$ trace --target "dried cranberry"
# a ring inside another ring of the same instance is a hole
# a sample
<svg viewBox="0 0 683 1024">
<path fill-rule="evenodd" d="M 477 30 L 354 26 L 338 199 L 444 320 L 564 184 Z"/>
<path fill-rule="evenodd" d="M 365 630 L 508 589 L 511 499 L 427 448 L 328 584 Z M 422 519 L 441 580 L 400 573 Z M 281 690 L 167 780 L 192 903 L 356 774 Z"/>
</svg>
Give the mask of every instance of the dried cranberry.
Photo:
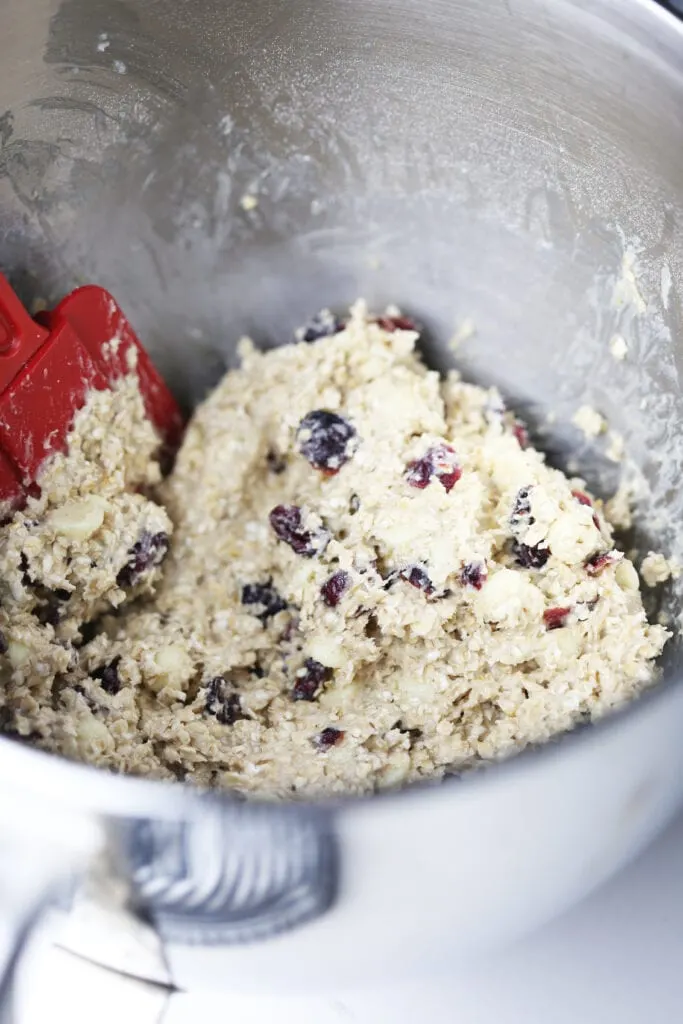
<svg viewBox="0 0 683 1024">
<path fill-rule="evenodd" d="M 582 506 L 593 507 L 593 503 L 590 497 L 584 492 L 577 490 L 573 490 L 572 495 Z M 593 523 L 597 530 L 601 530 L 599 518 L 595 513 L 592 518 Z"/>
<path fill-rule="evenodd" d="M 435 593 L 435 587 L 424 569 L 419 566 L 412 566 L 401 571 L 399 576 L 414 587 L 424 592 L 428 597 Z"/>
<path fill-rule="evenodd" d="M 324 752 L 328 750 L 342 741 L 344 737 L 344 732 L 334 727 L 326 727 L 313 741 L 317 749 Z"/>
<path fill-rule="evenodd" d="M 286 471 L 287 465 L 284 457 L 271 448 L 266 455 L 266 460 L 269 471 L 276 475 L 279 475 Z"/>
<path fill-rule="evenodd" d="M 70 600 L 71 594 L 68 590 L 61 588 L 51 590 L 40 585 L 35 585 L 36 592 L 43 603 L 38 606 L 35 612 L 36 616 L 41 624 L 56 627 L 63 618 L 63 605 Z"/>
<path fill-rule="evenodd" d="M 357 446 L 357 434 L 355 429 L 344 417 L 326 410 L 314 410 L 301 420 L 297 432 L 299 450 L 312 466 L 328 475 L 335 475 L 339 470 L 353 455 Z"/>
<path fill-rule="evenodd" d="M 26 734 L 21 734 L 14 730 L 10 730 L 2 733 L 10 740 L 22 744 L 27 744 L 34 745 L 44 739 L 43 734 L 34 730 Z"/>
<path fill-rule="evenodd" d="M 480 591 L 487 578 L 487 573 L 486 566 L 481 563 L 468 563 L 463 566 L 460 576 L 460 581 L 462 585 L 471 587 Z"/>
<path fill-rule="evenodd" d="M 395 729 L 409 737 L 411 745 L 422 737 L 423 733 L 421 729 L 416 727 L 406 727 L 400 719 L 394 726 Z"/>
<path fill-rule="evenodd" d="M 381 630 L 377 616 L 374 612 L 368 612 L 366 608 L 361 612 L 357 613 L 356 618 L 363 615 L 367 616 L 364 628 L 364 632 L 367 637 L 372 640 L 378 640 L 381 636 Z"/>
<path fill-rule="evenodd" d="M 285 627 L 280 636 L 279 641 L 281 643 L 288 644 L 292 642 L 292 640 L 299 629 L 299 619 L 296 617 L 292 617 Z"/>
<path fill-rule="evenodd" d="M 117 656 L 108 664 L 96 669 L 91 672 L 92 677 L 100 682 L 101 687 L 109 694 L 114 695 L 118 693 L 121 687 L 121 681 L 118 669 L 121 660 L 121 656 Z"/>
<path fill-rule="evenodd" d="M 332 670 L 311 658 L 307 658 L 302 668 L 297 673 L 295 683 L 291 692 L 292 699 L 296 701 L 302 700 L 313 701 L 316 697 L 325 682 L 329 681 L 332 675 Z"/>
<path fill-rule="evenodd" d="M 164 531 L 153 534 L 145 530 L 129 552 L 127 561 L 116 577 L 118 585 L 124 588 L 133 586 L 139 582 L 143 574 L 160 565 L 164 559 L 169 549 L 169 537 Z"/>
<path fill-rule="evenodd" d="M 0 654 L 4 655 L 7 653 L 8 647 L 7 641 L 4 633 L 0 630 Z"/>
<path fill-rule="evenodd" d="M 96 619 L 83 623 L 79 626 L 80 640 L 80 645 L 87 645 L 100 633 L 99 624 Z"/>
<path fill-rule="evenodd" d="M 410 486 L 420 489 L 425 489 L 429 484 L 434 471 L 433 465 L 426 456 L 421 459 L 409 463 L 405 473 L 405 477 Z"/>
<path fill-rule="evenodd" d="M 255 583 L 243 585 L 241 599 L 243 605 L 252 605 L 261 606 L 262 610 L 256 613 L 263 622 L 287 608 L 287 603 L 272 585 L 272 580 L 264 584 Z"/>
<path fill-rule="evenodd" d="M 453 448 L 445 444 L 440 444 L 429 448 L 421 458 L 410 463 L 405 471 L 405 477 L 409 485 L 422 490 L 428 486 L 433 476 L 437 477 L 445 490 L 449 492 L 462 476 L 462 471 L 458 463 L 457 456 Z"/>
<path fill-rule="evenodd" d="M 94 712 L 98 710 L 98 704 L 90 695 L 86 693 L 84 687 L 79 684 L 74 684 L 72 687 L 72 691 L 76 693 L 82 697 L 91 711 Z"/>
<path fill-rule="evenodd" d="M 329 607 L 336 607 L 348 589 L 351 583 L 351 577 L 349 573 L 343 570 L 340 570 L 327 579 L 321 587 L 321 595 L 324 603 Z"/>
<path fill-rule="evenodd" d="M 548 560 L 551 553 L 549 548 L 539 545 L 531 546 L 514 541 L 513 544 L 513 553 L 518 564 L 526 568 L 535 569 L 540 569 L 544 567 Z"/>
<path fill-rule="evenodd" d="M 294 333 L 297 340 L 307 343 L 313 342 L 323 337 L 333 336 L 341 331 L 344 327 L 344 322 L 333 314 L 328 309 L 324 309 L 309 319 L 305 325 L 300 328 Z"/>
<path fill-rule="evenodd" d="M 312 532 L 305 529 L 303 523 L 303 513 L 301 507 L 278 505 L 270 512 L 269 519 L 271 526 L 278 538 L 288 544 L 296 553 L 306 557 L 311 557 L 322 552 L 330 539 L 329 533 L 322 528 Z"/>
<path fill-rule="evenodd" d="M 19 568 L 22 573 L 22 584 L 26 587 L 32 586 L 34 583 L 29 571 L 29 566 L 28 559 L 23 551 L 20 556 Z"/>
<path fill-rule="evenodd" d="M 218 676 L 211 679 L 207 684 L 207 688 L 205 704 L 206 712 L 215 717 L 220 724 L 227 725 L 232 725 L 237 721 L 244 718 L 239 695 L 225 676 Z"/>
<path fill-rule="evenodd" d="M 531 500 L 530 502 L 531 486 L 520 488 L 516 496 L 510 516 L 510 525 L 514 529 L 522 525 L 533 525 L 534 519 L 531 515 Z"/>
<path fill-rule="evenodd" d="M 592 576 L 597 576 L 606 568 L 618 560 L 617 556 L 612 552 L 603 552 L 595 555 L 588 559 L 585 564 L 586 571 Z"/>
<path fill-rule="evenodd" d="M 414 320 L 407 316 L 400 315 L 396 316 L 384 316 L 377 318 L 376 323 L 384 330 L 391 333 L 397 330 L 403 330 L 418 331 L 418 327 Z"/>
<path fill-rule="evenodd" d="M 552 630 L 566 626 L 566 619 L 570 613 L 571 609 L 567 607 L 556 607 L 545 610 L 543 614 L 543 619 L 547 630 Z"/>
<path fill-rule="evenodd" d="M 49 625 L 54 628 L 57 627 L 62 619 L 61 609 L 57 603 L 48 602 L 38 606 L 35 610 L 35 615 L 41 625 Z"/>
<path fill-rule="evenodd" d="M 393 586 L 397 579 L 399 578 L 400 574 L 398 571 L 393 570 L 385 574 L 384 572 L 380 573 L 381 576 L 384 581 L 383 586 L 383 591 L 389 591 Z"/>
<path fill-rule="evenodd" d="M 529 435 L 526 426 L 520 420 L 515 420 L 512 429 L 513 434 L 522 449 L 526 449 L 529 444 Z"/>
</svg>

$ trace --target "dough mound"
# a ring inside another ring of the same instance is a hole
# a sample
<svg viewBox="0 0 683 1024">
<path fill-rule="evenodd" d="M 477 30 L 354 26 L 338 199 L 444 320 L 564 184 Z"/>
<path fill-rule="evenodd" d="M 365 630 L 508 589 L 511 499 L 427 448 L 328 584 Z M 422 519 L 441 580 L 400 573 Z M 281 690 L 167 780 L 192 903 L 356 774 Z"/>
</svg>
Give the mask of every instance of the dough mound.
<svg viewBox="0 0 683 1024">
<path fill-rule="evenodd" d="M 630 700 L 657 679 L 655 664 L 669 633 L 646 620 L 635 567 L 614 547 L 611 525 L 582 483 L 548 467 L 498 393 L 428 371 L 414 350 L 419 334 L 406 318 L 389 315 L 374 320 L 359 302 L 344 325 L 328 313 L 298 335 L 300 342 L 261 354 L 244 341 L 241 369 L 230 372 L 194 414 L 171 476 L 159 486 L 158 441 L 146 420 L 134 374 L 112 392 L 94 393 L 76 419 L 67 454 L 52 460 L 41 479 L 42 495 L 1 529 L 0 716 L 6 730 L 52 751 L 114 770 L 231 788 L 247 795 L 288 798 L 371 792 L 476 766 L 541 742 Z"/>
</svg>

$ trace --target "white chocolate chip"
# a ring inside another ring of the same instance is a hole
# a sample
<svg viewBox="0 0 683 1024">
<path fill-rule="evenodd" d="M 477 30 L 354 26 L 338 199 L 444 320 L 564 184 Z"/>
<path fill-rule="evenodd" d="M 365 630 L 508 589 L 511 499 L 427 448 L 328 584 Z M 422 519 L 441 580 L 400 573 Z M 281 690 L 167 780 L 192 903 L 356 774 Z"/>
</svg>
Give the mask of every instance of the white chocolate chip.
<svg viewBox="0 0 683 1024">
<path fill-rule="evenodd" d="M 23 667 L 29 660 L 31 651 L 23 642 L 10 640 L 7 649 L 7 654 L 12 667 L 15 669 Z"/>
<path fill-rule="evenodd" d="M 263 710 L 273 699 L 276 694 L 272 689 L 262 688 L 264 689 L 250 690 L 246 698 L 243 698 L 243 704 L 245 707 L 248 705 L 249 710 L 257 712 Z"/>
<path fill-rule="evenodd" d="M 111 752 L 115 747 L 114 741 L 106 726 L 91 714 L 80 719 L 76 728 L 76 738 L 79 752 L 82 757 L 92 757 L 93 754 Z"/>
<path fill-rule="evenodd" d="M 239 791 L 244 784 L 244 778 L 239 773 L 231 771 L 226 771 L 221 773 L 220 778 L 220 784 L 225 787 Z"/>
<path fill-rule="evenodd" d="M 70 540 L 85 540 L 92 536 L 102 526 L 108 502 L 104 499 L 94 494 L 84 498 L 69 502 L 51 512 L 49 516 L 49 523 L 56 533 Z"/>
<path fill-rule="evenodd" d="M 171 643 L 157 651 L 149 660 L 145 667 L 146 682 L 151 689 L 157 692 L 168 686 L 175 688 L 183 688 L 189 682 L 194 670 L 193 662 L 183 645 L 178 643 Z"/>
<path fill-rule="evenodd" d="M 309 641 L 306 646 L 306 651 L 309 656 L 323 665 L 330 668 L 338 668 L 342 666 L 344 662 L 344 657 L 342 649 L 338 641 L 331 638 L 316 637 Z"/>
<path fill-rule="evenodd" d="M 410 756 L 407 751 L 397 750 L 392 750 L 389 762 L 381 771 L 381 777 L 382 785 L 386 787 L 392 787 L 401 784 L 406 778 L 410 770 Z"/>
<path fill-rule="evenodd" d="M 592 520 L 592 511 L 580 506 L 575 511 L 563 513 L 549 528 L 547 536 L 547 543 L 554 556 L 567 565 L 575 565 L 581 563 L 595 551 L 599 540 L 599 533 Z"/>
<path fill-rule="evenodd" d="M 565 658 L 570 658 L 575 657 L 579 653 L 581 645 L 581 640 L 580 636 L 576 630 L 570 627 L 564 627 L 553 631 L 551 635 Z"/>
<path fill-rule="evenodd" d="M 432 698 L 434 691 L 434 682 L 431 674 L 417 671 L 406 675 L 398 675 L 393 683 L 400 699 L 407 700 L 414 706 L 425 704 Z"/>
<path fill-rule="evenodd" d="M 504 568 L 491 576 L 476 596 L 474 604 L 477 614 L 486 621 L 501 623 L 514 623 L 524 614 L 537 618 L 541 618 L 544 607 L 544 600 L 541 593 L 522 572 Z"/>
<path fill-rule="evenodd" d="M 617 566 L 615 570 L 615 578 L 618 585 L 623 591 L 633 591 L 637 592 L 639 589 L 639 577 L 632 563 L 628 559 L 623 559 Z"/>
</svg>

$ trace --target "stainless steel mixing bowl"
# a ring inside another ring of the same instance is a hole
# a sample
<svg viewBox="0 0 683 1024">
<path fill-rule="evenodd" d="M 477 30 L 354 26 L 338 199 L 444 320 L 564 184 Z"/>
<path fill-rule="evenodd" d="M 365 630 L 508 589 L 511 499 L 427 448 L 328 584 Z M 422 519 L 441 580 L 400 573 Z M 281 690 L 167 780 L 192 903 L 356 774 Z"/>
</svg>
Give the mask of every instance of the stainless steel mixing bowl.
<svg viewBox="0 0 683 1024">
<path fill-rule="evenodd" d="M 0 17 L 0 261 L 27 298 L 51 300 L 82 280 L 99 282 L 116 294 L 180 396 L 191 405 L 232 361 L 236 339 L 245 331 L 267 346 L 288 340 L 295 326 L 323 304 L 343 307 L 360 294 L 375 306 L 397 300 L 430 328 L 426 356 L 439 367 L 453 363 L 447 340 L 470 317 L 477 333 L 456 356 L 467 377 L 496 384 L 520 406 L 553 458 L 565 463 L 572 452 L 597 488 L 612 489 L 620 469 L 567 424 L 584 401 L 598 407 L 621 434 L 643 489 L 635 542 L 682 556 L 681 446 L 683 335 L 683 26 L 655 0 L 27 0 L 3 0 Z M 612 872 L 650 838 L 677 806 L 683 790 L 681 646 L 677 638 L 668 646 L 661 688 L 616 719 L 470 779 L 358 803 L 277 809 L 94 772 L 0 738 L 1 895 L 12 950 L 57 880 L 82 869 L 98 849 L 98 884 L 80 899 L 82 951 L 130 971 L 192 985 L 294 986 L 386 977 L 503 941 L 565 907 Z M 627 339 L 628 358 L 616 363 L 608 345 L 615 333 Z M 677 615 L 680 596 L 673 587 L 663 603 Z"/>
</svg>

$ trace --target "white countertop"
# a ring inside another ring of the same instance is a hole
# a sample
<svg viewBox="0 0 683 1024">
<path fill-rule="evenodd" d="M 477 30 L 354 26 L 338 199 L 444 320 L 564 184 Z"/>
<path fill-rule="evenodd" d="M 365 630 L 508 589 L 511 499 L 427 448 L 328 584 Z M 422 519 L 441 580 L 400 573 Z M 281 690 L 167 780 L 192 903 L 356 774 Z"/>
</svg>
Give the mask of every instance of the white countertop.
<svg viewBox="0 0 683 1024">
<path fill-rule="evenodd" d="M 583 904 L 523 942 L 468 969 L 412 980 L 398 979 L 392 991 L 340 991 L 321 998 L 262 998 L 174 993 L 106 971 L 50 945 L 45 933 L 35 944 L 21 978 L 19 1024 L 43 1024 L 68 1019 L 71 1024 L 192 1024 L 198 1021 L 229 1021 L 233 1024 L 376 1024 L 383 1021 L 408 1024 L 422 1018 L 432 1024 L 645 1024 L 651 1020 L 665 1024 L 683 1019 L 683 815 L 639 860 Z"/>
</svg>

